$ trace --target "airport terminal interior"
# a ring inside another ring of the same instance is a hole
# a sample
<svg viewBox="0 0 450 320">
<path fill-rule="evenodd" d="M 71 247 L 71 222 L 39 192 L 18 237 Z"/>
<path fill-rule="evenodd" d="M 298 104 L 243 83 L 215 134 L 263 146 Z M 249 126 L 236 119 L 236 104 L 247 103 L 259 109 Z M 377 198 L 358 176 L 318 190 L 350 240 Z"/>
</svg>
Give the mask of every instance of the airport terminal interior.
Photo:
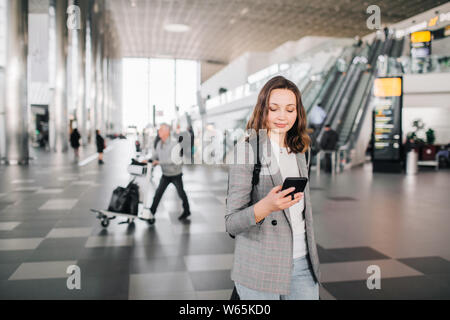
<svg viewBox="0 0 450 320">
<path fill-rule="evenodd" d="M 226 231 L 229 159 L 236 142 L 242 141 L 262 87 L 272 78 L 283 75 L 299 88 L 311 140 L 309 184 L 316 243 L 321 273 L 320 300 L 359 300 L 450 299 L 450 2 L 428 0 L 366 1 L 241 0 L 0 0 L 0 299 L 179 300 L 229 300 L 235 287 L 231 277 L 236 241 Z M 179 216 L 187 212 L 175 183 L 167 186 L 155 213 L 150 208 L 166 167 L 149 163 L 160 150 L 163 128 L 169 128 L 170 139 L 183 146 L 182 184 L 190 206 L 190 216 Z M 111 208 L 112 197 L 125 190 L 135 195 L 125 213 Z M 324 142 L 332 131 L 336 135 L 331 147 Z M 136 194 L 129 190 L 130 182 L 140 187 Z M 379 282 L 371 280 L 378 273 Z"/>
</svg>

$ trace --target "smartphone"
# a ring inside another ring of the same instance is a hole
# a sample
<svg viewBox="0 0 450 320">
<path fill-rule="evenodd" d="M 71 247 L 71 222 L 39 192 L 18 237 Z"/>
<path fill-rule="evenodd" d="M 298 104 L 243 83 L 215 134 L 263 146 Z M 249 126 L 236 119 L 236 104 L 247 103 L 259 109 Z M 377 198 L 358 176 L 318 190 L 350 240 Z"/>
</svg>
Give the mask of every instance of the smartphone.
<svg viewBox="0 0 450 320">
<path fill-rule="evenodd" d="M 302 177 L 289 177 L 284 180 L 284 182 L 282 188 L 283 191 L 292 187 L 295 187 L 295 191 L 294 191 L 289 194 L 294 200 L 294 197 L 295 193 L 304 192 L 306 185 L 308 181 L 308 178 Z"/>
</svg>

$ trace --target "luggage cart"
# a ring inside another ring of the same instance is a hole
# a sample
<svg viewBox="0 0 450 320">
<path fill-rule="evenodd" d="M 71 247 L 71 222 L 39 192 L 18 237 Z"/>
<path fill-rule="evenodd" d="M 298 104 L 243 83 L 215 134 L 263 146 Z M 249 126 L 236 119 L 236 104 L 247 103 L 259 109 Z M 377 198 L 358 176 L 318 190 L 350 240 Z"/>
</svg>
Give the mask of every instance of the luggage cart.
<svg viewBox="0 0 450 320">
<path fill-rule="evenodd" d="M 154 224 L 154 219 L 153 215 L 150 211 L 149 207 L 151 199 L 151 195 L 149 185 L 151 181 L 151 169 L 147 168 L 152 166 L 151 162 L 146 165 L 138 165 L 132 164 L 128 166 L 127 170 L 130 175 L 130 181 L 139 185 L 139 199 L 138 214 L 136 215 L 126 213 L 114 212 L 106 210 L 90 209 L 92 213 L 96 214 L 96 218 L 100 220 L 101 226 L 105 228 L 109 227 L 110 221 L 119 217 L 127 218 L 118 224 L 133 224 L 135 219 L 146 221 L 150 225 Z"/>
</svg>

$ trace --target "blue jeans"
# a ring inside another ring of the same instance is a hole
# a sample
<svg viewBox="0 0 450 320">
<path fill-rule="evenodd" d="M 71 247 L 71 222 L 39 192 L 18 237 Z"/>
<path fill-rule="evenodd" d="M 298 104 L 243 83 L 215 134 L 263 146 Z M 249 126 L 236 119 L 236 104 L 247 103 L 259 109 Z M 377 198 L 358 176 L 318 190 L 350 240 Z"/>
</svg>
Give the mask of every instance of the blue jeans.
<svg viewBox="0 0 450 320">
<path fill-rule="evenodd" d="M 235 285 L 241 300 L 319 300 L 319 284 L 314 280 L 308 256 L 294 259 L 294 266 L 291 281 L 291 289 L 289 295 L 282 295 L 274 293 L 254 290 L 243 286 L 236 282 Z"/>
</svg>

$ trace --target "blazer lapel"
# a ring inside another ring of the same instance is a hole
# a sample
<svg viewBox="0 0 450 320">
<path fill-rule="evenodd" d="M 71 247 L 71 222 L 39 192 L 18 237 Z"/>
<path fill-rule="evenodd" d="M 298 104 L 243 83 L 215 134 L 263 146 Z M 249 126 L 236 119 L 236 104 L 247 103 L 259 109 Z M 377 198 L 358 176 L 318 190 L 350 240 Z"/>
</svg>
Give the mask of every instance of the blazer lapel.
<svg viewBox="0 0 450 320">
<path fill-rule="evenodd" d="M 298 153 L 296 154 L 296 158 L 297 164 L 299 169 L 300 177 L 305 177 L 307 176 L 306 159 L 304 158 L 304 154 L 300 153 Z"/>
</svg>

